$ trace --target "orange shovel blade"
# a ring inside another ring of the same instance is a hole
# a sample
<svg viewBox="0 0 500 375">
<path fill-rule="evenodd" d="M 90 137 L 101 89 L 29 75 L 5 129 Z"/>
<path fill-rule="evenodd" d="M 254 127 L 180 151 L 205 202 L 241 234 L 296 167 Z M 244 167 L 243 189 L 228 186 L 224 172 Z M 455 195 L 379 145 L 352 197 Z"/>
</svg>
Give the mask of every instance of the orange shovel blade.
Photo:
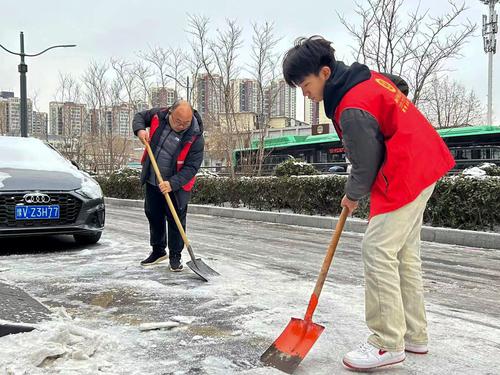
<svg viewBox="0 0 500 375">
<path fill-rule="evenodd" d="M 260 358 L 265 364 L 276 368 L 289 374 L 293 373 L 300 363 L 305 357 L 324 330 L 323 326 L 302 319 L 292 318 L 288 325 L 282 333 Z"/>
</svg>

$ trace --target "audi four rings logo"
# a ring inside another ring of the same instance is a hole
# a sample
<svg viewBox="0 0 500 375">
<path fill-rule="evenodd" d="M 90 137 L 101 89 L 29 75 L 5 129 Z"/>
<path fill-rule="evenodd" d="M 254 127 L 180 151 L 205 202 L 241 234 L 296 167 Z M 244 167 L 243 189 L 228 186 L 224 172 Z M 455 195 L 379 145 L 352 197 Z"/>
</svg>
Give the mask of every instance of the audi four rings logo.
<svg viewBox="0 0 500 375">
<path fill-rule="evenodd" d="M 30 193 L 23 196 L 24 201 L 29 204 L 36 203 L 49 203 L 51 199 L 50 198 L 47 194 L 37 193 Z"/>
</svg>

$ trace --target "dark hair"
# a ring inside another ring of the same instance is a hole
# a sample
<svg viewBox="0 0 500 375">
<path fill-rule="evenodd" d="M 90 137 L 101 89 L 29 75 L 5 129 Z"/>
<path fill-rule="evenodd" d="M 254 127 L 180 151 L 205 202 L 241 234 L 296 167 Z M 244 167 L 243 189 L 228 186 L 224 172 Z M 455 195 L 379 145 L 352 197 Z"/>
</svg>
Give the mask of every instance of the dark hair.
<svg viewBox="0 0 500 375">
<path fill-rule="evenodd" d="M 283 72 L 284 78 L 288 85 L 294 87 L 298 85 L 310 74 L 318 75 L 322 67 L 327 66 L 333 70 L 335 61 L 335 51 L 331 44 L 331 42 L 318 35 L 307 38 L 303 37 L 296 39 L 294 46 L 285 55 L 283 61 Z"/>
</svg>

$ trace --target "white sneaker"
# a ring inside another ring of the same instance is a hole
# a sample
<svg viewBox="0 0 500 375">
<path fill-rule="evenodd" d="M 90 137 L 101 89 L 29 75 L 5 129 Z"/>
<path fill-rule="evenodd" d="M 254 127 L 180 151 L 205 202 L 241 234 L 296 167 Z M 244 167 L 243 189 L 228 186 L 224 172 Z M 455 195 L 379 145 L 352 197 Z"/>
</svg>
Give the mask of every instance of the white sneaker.
<svg viewBox="0 0 500 375">
<path fill-rule="evenodd" d="M 414 344 L 406 342 L 405 343 L 405 351 L 410 353 L 417 354 L 427 354 L 428 352 L 428 348 L 427 344 Z"/>
<path fill-rule="evenodd" d="M 388 352 L 381 349 L 377 348 L 369 343 L 365 343 L 360 345 L 357 349 L 346 354 L 343 359 L 343 363 L 347 368 L 355 370 L 366 370 L 399 363 L 405 360 L 406 356 L 404 351 L 392 352 Z"/>
</svg>

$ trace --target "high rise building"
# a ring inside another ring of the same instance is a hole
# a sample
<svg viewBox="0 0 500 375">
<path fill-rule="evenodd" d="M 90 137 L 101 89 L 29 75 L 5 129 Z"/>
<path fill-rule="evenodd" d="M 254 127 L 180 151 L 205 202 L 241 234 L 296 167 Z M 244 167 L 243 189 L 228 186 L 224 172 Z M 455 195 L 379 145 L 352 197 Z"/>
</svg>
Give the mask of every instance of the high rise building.
<svg viewBox="0 0 500 375">
<path fill-rule="evenodd" d="M 152 107 L 168 107 L 172 105 L 178 97 L 176 90 L 170 88 L 164 87 L 154 87 L 151 91 L 151 101 Z"/>
<path fill-rule="evenodd" d="M 325 115 L 324 105 L 323 101 L 319 102 L 315 102 L 304 96 L 304 119 L 305 123 L 312 125 L 327 124 L 331 123 L 331 120 Z"/>
<path fill-rule="evenodd" d="M 0 98 L 5 99 L 14 98 L 14 92 L 4 91 L 0 91 Z"/>
<path fill-rule="evenodd" d="M 41 112 L 33 111 L 32 124 L 30 132 L 31 135 L 37 137 L 42 138 L 47 136 L 48 126 L 48 114 L 44 112 Z"/>
<path fill-rule="evenodd" d="M 6 135 L 7 133 L 7 101 L 0 98 L 0 135 Z"/>
<path fill-rule="evenodd" d="M 133 136 L 132 127 L 132 122 L 134 114 L 133 107 L 127 103 L 121 104 L 123 105 L 113 106 L 112 111 L 112 117 L 114 133 L 122 137 L 129 138 Z"/>
<path fill-rule="evenodd" d="M 89 130 L 89 115 L 84 104 L 69 102 L 49 102 L 49 109 L 50 134 L 53 135 L 78 137 Z"/>
<path fill-rule="evenodd" d="M 233 90 L 235 94 L 235 112 L 249 112 L 258 113 L 258 101 L 259 95 L 258 83 L 256 80 L 248 79 L 237 79 L 232 82 L 233 86 Z"/>
<path fill-rule="evenodd" d="M 271 118 L 276 117 L 283 117 L 296 119 L 296 88 L 288 86 L 285 81 L 282 79 L 272 83 L 265 91 L 265 105 L 266 112 L 270 113 Z"/>
<path fill-rule="evenodd" d="M 220 113 L 224 111 L 222 89 L 222 78 L 217 75 L 211 76 L 208 74 L 203 74 L 198 76 L 194 85 L 193 99 L 194 106 L 202 116 L 212 113 Z"/>
<path fill-rule="evenodd" d="M 0 132 L 7 135 L 16 136 L 21 136 L 20 123 L 20 98 L 14 97 L 12 92 L 2 92 L 0 99 Z M 32 120 L 32 101 L 27 98 L 27 108 L 28 132 L 31 128 Z"/>
</svg>

